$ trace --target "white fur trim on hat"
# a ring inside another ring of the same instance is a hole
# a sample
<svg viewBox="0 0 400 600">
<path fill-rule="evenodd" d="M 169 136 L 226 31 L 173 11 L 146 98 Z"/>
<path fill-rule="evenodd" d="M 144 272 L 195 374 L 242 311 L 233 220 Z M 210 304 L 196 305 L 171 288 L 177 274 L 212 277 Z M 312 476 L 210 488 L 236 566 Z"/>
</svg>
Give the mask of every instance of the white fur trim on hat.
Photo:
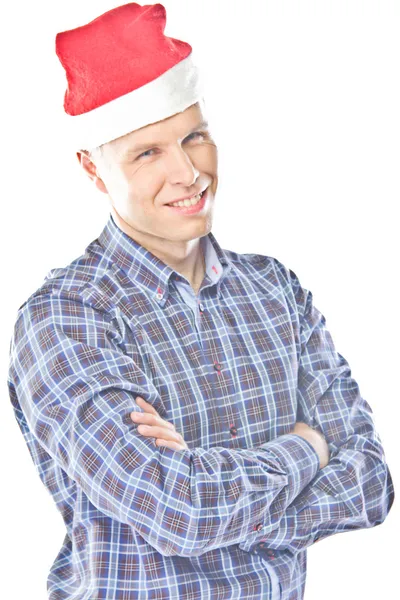
<svg viewBox="0 0 400 600">
<path fill-rule="evenodd" d="M 64 114 L 64 120 L 67 139 L 76 150 L 81 149 L 89 150 L 149 124 L 154 123 L 183 111 L 203 98 L 204 90 L 200 75 L 200 70 L 193 60 L 192 53 L 157 78 L 137 89 L 88 112 L 75 116 Z"/>
</svg>

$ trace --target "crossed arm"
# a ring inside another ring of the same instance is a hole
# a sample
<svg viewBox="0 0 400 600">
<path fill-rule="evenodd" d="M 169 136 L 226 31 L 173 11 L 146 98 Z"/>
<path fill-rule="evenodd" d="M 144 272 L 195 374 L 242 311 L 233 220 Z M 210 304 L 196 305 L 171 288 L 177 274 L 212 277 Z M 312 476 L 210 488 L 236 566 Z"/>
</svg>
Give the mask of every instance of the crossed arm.
<svg viewBox="0 0 400 600">
<path fill-rule="evenodd" d="M 136 400 L 143 412 L 134 411 L 129 415 L 133 422 L 138 424 L 138 430 L 140 434 L 150 438 L 154 438 L 157 446 L 165 446 L 177 450 L 182 450 L 189 449 L 181 434 L 178 433 L 173 423 L 167 421 L 160 416 L 151 404 L 147 402 L 142 398 L 138 396 Z M 323 468 L 329 463 L 329 449 L 326 441 L 321 434 L 304 423 L 296 423 L 291 433 L 300 436 L 311 444 L 318 456 L 319 460 L 319 468 Z"/>
<path fill-rule="evenodd" d="M 302 437 L 311 444 L 319 457 L 320 469 L 312 480 L 289 504 L 276 524 L 269 532 L 253 533 L 239 546 L 247 551 L 253 544 L 263 542 L 266 548 L 277 550 L 299 551 L 318 541 L 335 533 L 378 525 L 384 520 L 393 502 L 394 496 L 393 484 L 385 459 L 381 441 L 375 429 L 371 409 L 360 393 L 346 360 L 335 350 L 331 335 L 325 326 L 325 318 L 313 305 L 311 292 L 303 291 L 295 274 L 290 271 L 291 281 L 297 302 L 303 315 L 301 327 L 301 351 L 299 364 L 298 397 L 298 422 L 292 432 Z M 184 441 L 171 425 L 162 420 L 151 406 L 143 404 L 145 413 L 134 413 L 135 422 L 148 424 L 151 428 L 142 434 L 156 439 L 156 443 L 184 447 Z"/>
<path fill-rule="evenodd" d="M 245 550 L 257 541 L 266 540 L 271 547 L 297 549 L 314 541 L 317 535 L 327 535 L 348 528 L 372 526 L 384 520 L 393 499 L 392 484 L 369 408 L 359 395 L 344 359 L 335 353 L 321 319 L 306 298 L 302 334 L 302 358 L 299 371 L 299 421 L 319 430 L 327 441 L 331 455 L 329 464 L 320 470 L 320 457 L 312 443 L 299 435 L 287 434 L 252 449 L 202 448 L 181 451 L 159 446 L 149 437 L 141 435 L 130 416 L 137 396 L 146 397 L 152 405 L 158 398 L 158 392 L 138 365 L 140 361 L 124 352 L 124 341 L 114 319 L 93 307 L 71 291 L 35 297 L 24 306 L 17 321 L 11 349 L 10 390 L 26 424 L 48 455 L 71 480 L 81 487 L 94 506 L 108 516 L 128 524 L 163 555 L 192 556 L 235 543 Z"/>
</svg>

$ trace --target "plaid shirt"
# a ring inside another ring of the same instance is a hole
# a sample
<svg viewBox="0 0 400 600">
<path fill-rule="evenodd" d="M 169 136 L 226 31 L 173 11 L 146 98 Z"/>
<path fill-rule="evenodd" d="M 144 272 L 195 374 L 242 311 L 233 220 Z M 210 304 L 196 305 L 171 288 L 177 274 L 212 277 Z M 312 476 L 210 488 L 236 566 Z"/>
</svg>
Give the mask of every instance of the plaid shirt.
<svg viewBox="0 0 400 600">
<path fill-rule="evenodd" d="M 9 391 L 16 418 L 41 479 L 55 501 L 66 526 L 66 537 L 47 577 L 48 598 L 54 600 L 212 599 L 267 599 L 296 600 L 303 597 L 306 572 L 306 548 L 317 540 L 339 532 L 375 526 L 384 520 L 394 499 L 393 486 L 369 404 L 362 398 L 345 359 L 335 349 L 322 314 L 313 305 L 311 292 L 302 288 L 296 275 L 273 257 L 222 250 L 212 233 L 200 239 L 206 259 L 206 274 L 197 298 L 187 280 L 120 230 L 110 216 L 102 232 L 71 265 L 50 271 L 43 283 L 19 309 L 10 347 Z M 154 439 L 141 436 L 128 414 L 140 409 L 134 400 L 139 394 L 181 433 L 190 449 L 178 451 L 156 445 Z M 320 471 L 317 453 L 305 439 L 289 433 L 300 420 L 323 432 L 332 454 L 329 464 Z"/>
</svg>

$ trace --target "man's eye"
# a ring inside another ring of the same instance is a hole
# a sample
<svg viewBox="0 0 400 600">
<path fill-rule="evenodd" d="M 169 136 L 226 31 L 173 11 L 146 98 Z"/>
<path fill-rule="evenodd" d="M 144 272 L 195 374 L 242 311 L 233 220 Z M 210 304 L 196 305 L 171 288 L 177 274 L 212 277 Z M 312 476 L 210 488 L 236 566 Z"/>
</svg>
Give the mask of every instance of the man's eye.
<svg viewBox="0 0 400 600">
<path fill-rule="evenodd" d="M 145 157 L 146 156 L 150 156 L 149 152 L 153 152 L 156 150 L 154 149 L 150 149 L 140 154 L 137 158 Z"/>
<path fill-rule="evenodd" d="M 205 135 L 203 132 L 197 131 L 199 132 L 194 132 L 187 137 L 185 141 L 188 140 L 193 139 L 193 137 L 198 136 L 203 137 L 204 139 Z"/>
<path fill-rule="evenodd" d="M 185 138 L 185 141 L 190 141 L 193 139 L 197 139 L 197 137 L 201 138 L 205 138 L 206 136 L 207 135 L 203 132 L 199 131 L 195 132 L 194 132 Z M 156 148 L 154 148 L 146 151 L 140 154 L 137 158 L 138 159 L 149 156 L 153 155 L 149 153 L 152 153 L 156 151 Z"/>
</svg>

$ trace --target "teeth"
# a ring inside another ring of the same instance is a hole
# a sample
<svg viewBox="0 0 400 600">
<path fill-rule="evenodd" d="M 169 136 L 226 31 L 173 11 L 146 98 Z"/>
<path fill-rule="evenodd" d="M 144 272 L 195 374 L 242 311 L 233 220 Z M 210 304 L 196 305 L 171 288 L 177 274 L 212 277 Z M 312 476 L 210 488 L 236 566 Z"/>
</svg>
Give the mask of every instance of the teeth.
<svg viewBox="0 0 400 600">
<path fill-rule="evenodd" d="M 185 199 L 185 200 L 172 203 L 168 204 L 168 206 L 174 206 L 187 207 L 192 206 L 198 203 L 202 197 L 203 193 L 201 193 L 197 195 L 190 199 Z"/>
</svg>

